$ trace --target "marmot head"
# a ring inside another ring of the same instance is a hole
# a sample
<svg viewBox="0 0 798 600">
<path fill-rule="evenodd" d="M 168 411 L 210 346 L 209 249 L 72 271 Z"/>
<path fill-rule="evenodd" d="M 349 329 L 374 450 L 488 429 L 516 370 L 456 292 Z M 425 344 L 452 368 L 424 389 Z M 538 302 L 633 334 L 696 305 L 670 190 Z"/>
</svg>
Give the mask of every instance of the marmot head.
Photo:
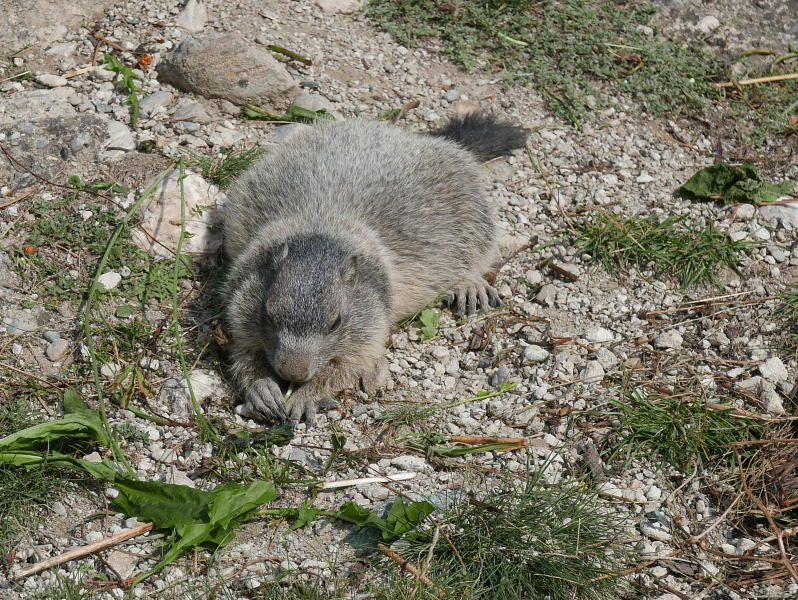
<svg viewBox="0 0 798 600">
<path fill-rule="evenodd" d="M 357 354 L 360 347 L 373 344 L 376 337 L 382 344 L 388 331 L 389 299 L 388 281 L 383 269 L 374 259 L 358 253 L 338 239 L 321 234 L 309 234 L 294 237 L 283 243 L 264 250 L 249 266 L 251 272 L 240 272 L 245 281 L 232 296 L 233 306 L 228 307 L 234 340 L 261 347 L 273 369 L 281 379 L 294 382 L 308 382 L 326 363 Z"/>
</svg>

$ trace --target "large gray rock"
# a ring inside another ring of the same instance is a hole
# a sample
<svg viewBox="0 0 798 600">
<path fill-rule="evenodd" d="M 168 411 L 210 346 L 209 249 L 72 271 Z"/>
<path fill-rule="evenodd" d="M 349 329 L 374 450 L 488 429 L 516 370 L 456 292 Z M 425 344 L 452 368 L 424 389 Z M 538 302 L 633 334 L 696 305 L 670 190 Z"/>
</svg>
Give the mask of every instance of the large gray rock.
<svg viewBox="0 0 798 600">
<path fill-rule="evenodd" d="M 170 83 L 180 89 L 198 94 L 208 98 L 221 98 L 239 105 L 250 103 L 283 109 L 301 92 L 285 68 L 267 51 L 250 44 L 241 36 L 231 35 L 205 37 L 192 37 L 185 40 L 157 66 L 159 81 Z"/>
<path fill-rule="evenodd" d="M 27 47 L 36 52 L 53 41 L 61 40 L 67 32 L 92 21 L 103 14 L 113 4 L 113 0 L 71 0 L 67 2 L 59 0 L 0 0 L 0 32 L 0 52 L 3 56 Z"/>
</svg>

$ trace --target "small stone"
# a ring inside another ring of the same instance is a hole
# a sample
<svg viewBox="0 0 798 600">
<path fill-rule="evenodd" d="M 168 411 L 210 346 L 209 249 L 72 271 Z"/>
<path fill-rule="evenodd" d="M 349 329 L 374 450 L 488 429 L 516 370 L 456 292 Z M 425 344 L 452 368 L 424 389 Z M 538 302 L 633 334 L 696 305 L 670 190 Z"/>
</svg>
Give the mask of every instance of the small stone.
<svg viewBox="0 0 798 600">
<path fill-rule="evenodd" d="M 645 495 L 646 499 L 653 502 L 660 500 L 662 494 L 662 490 L 657 486 L 652 484 L 647 490 Z"/>
<path fill-rule="evenodd" d="M 587 363 L 581 374 L 581 379 L 590 382 L 600 382 L 605 377 L 605 371 L 601 364 L 598 360 L 592 360 Z"/>
<path fill-rule="evenodd" d="M 756 212 L 756 208 L 753 204 L 743 203 L 738 205 L 734 211 L 734 215 L 736 220 L 741 221 L 749 221 L 754 218 Z"/>
<path fill-rule="evenodd" d="M 103 533 L 98 531 L 88 532 L 85 536 L 85 540 L 90 543 L 100 541 L 105 537 Z"/>
<path fill-rule="evenodd" d="M 431 466 L 427 464 L 425 460 L 421 457 L 413 455 L 401 455 L 390 460 L 391 465 L 397 468 L 405 471 L 420 472 L 432 470 Z"/>
<path fill-rule="evenodd" d="M 549 306 L 553 306 L 555 302 L 558 289 L 554 284 L 547 284 L 542 286 L 535 298 L 535 300 L 541 304 Z"/>
<path fill-rule="evenodd" d="M 70 344 L 67 340 L 59 338 L 48 344 L 45 353 L 48 359 L 53 362 L 58 362 L 65 356 L 69 349 Z"/>
<path fill-rule="evenodd" d="M 61 76 L 53 74 L 43 74 L 36 77 L 36 81 L 42 85 L 52 88 L 61 87 L 65 86 L 68 82 L 68 80 Z"/>
<path fill-rule="evenodd" d="M 24 349 L 22 345 L 18 343 L 13 343 L 11 346 L 11 353 L 16 356 L 20 356 L 23 352 Z"/>
<path fill-rule="evenodd" d="M 95 451 L 84 456 L 83 460 L 93 463 L 98 463 L 102 462 L 102 458 L 99 453 Z"/>
<path fill-rule="evenodd" d="M 60 334 L 56 331 L 50 330 L 43 332 L 43 338 L 48 342 L 53 342 L 59 339 L 60 339 Z"/>
<path fill-rule="evenodd" d="M 706 16 L 699 20 L 697 24 L 696 23 L 696 28 L 703 33 L 710 33 L 716 29 L 720 27 L 720 22 L 716 17 L 709 15 L 711 16 Z"/>
<path fill-rule="evenodd" d="M 430 354 L 437 360 L 443 360 L 449 356 L 449 350 L 442 346 L 432 346 L 429 350 Z"/>
<path fill-rule="evenodd" d="M 292 105 L 307 110 L 314 111 L 324 110 L 329 113 L 333 113 L 333 105 L 328 99 L 317 93 L 304 93 L 293 100 Z"/>
<path fill-rule="evenodd" d="M 102 288 L 106 291 L 112 290 L 118 286 L 122 279 L 122 277 L 118 272 L 110 271 L 103 274 L 98 278 L 98 282 Z"/>
<path fill-rule="evenodd" d="M 638 183 L 649 183 L 655 180 L 654 179 L 654 178 L 646 172 L 644 170 L 636 179 L 637 184 Z"/>
<path fill-rule="evenodd" d="M 647 537 L 658 541 L 667 542 L 673 539 L 673 535 L 664 529 L 664 528 L 644 522 L 640 526 L 641 533 Z"/>
<path fill-rule="evenodd" d="M 175 25 L 190 32 L 195 33 L 202 31 L 207 21 L 207 11 L 204 3 L 200 0 L 188 0 L 184 7 L 175 19 Z"/>
<path fill-rule="evenodd" d="M 683 338 L 677 331 L 671 330 L 660 333 L 654 340 L 653 344 L 655 348 L 662 349 L 677 349 L 682 348 Z"/>
<path fill-rule="evenodd" d="M 299 132 L 310 128 L 308 125 L 299 123 L 293 123 L 277 127 L 268 138 L 268 141 L 274 143 L 282 143 L 289 139 Z"/>
<path fill-rule="evenodd" d="M 547 350 L 537 345 L 527 345 L 522 352 L 522 363 L 526 365 L 539 363 L 548 359 L 551 354 Z"/>
<path fill-rule="evenodd" d="M 342 14 L 350 14 L 362 8 L 365 0 L 316 0 L 316 5 L 325 12 L 331 14 L 341 13 Z"/>
<path fill-rule="evenodd" d="M 785 250 L 781 247 L 773 245 L 767 245 L 766 248 L 768 252 L 773 258 L 775 261 L 780 263 L 785 261 L 786 257 Z"/>
<path fill-rule="evenodd" d="M 777 357 L 772 357 L 759 366 L 758 370 L 762 376 L 767 380 L 776 383 L 782 380 L 786 380 L 789 378 L 789 374 L 781 359 Z"/>
<path fill-rule="evenodd" d="M 110 120 L 107 125 L 108 129 L 108 136 L 100 149 L 99 156 L 101 160 L 107 160 L 120 157 L 136 148 L 135 140 L 131 131 L 126 125 L 118 121 Z"/>
<path fill-rule="evenodd" d="M 140 102 L 140 108 L 143 113 L 152 116 L 156 111 L 161 112 L 173 100 L 173 93 L 163 90 L 146 95 Z"/>
<path fill-rule="evenodd" d="M 59 501 L 55 501 L 52 505 L 52 509 L 55 514 L 59 516 L 66 516 L 67 512 L 66 508 L 63 503 Z"/>
<path fill-rule="evenodd" d="M 445 92 L 444 96 L 445 100 L 451 103 L 459 100 L 461 96 L 460 92 L 454 89 L 452 89 Z"/>
<path fill-rule="evenodd" d="M 585 331 L 585 337 L 589 342 L 600 343 L 609 342 L 614 340 L 614 332 L 608 329 L 601 327 L 595 327 Z"/>
<path fill-rule="evenodd" d="M 540 271 L 536 270 L 527 270 L 525 274 L 525 279 L 529 284 L 533 285 L 537 285 L 543 281 L 543 276 Z"/>
<path fill-rule="evenodd" d="M 506 381 L 510 374 L 510 370 L 506 366 L 501 366 L 495 371 L 491 377 L 489 382 L 493 387 L 498 388 Z"/>
</svg>

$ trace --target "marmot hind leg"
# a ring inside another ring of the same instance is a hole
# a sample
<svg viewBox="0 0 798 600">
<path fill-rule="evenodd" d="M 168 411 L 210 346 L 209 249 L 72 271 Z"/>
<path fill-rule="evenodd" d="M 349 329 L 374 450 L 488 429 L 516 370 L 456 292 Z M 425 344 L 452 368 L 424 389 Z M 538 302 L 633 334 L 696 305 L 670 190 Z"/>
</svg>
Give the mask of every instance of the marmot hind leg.
<svg viewBox="0 0 798 600">
<path fill-rule="evenodd" d="M 482 276 L 474 278 L 469 278 L 463 281 L 454 288 L 450 293 L 447 300 L 448 304 L 458 313 L 468 316 L 478 312 L 485 312 L 491 308 L 496 307 L 501 305 L 501 299 L 496 291 Z"/>
</svg>

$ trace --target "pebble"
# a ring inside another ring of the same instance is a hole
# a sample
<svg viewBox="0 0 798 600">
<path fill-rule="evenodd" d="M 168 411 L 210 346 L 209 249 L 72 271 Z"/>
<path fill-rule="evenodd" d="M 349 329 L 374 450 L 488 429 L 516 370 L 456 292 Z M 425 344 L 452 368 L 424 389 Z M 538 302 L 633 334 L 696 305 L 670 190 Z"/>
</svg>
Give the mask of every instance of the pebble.
<svg viewBox="0 0 798 600">
<path fill-rule="evenodd" d="M 459 100 L 461 96 L 460 92 L 454 89 L 446 91 L 444 95 L 446 101 L 451 103 Z"/>
<path fill-rule="evenodd" d="M 43 333 L 43 338 L 48 342 L 53 342 L 61 338 L 59 332 L 52 330 L 48 330 Z"/>
<path fill-rule="evenodd" d="M 121 274 L 113 271 L 108 272 L 104 273 L 98 277 L 98 282 L 102 289 L 106 291 L 112 290 L 118 286 L 122 279 Z"/>
<path fill-rule="evenodd" d="M 585 331 L 585 338 L 590 342 L 597 343 L 601 343 L 613 341 L 616 335 L 611 330 L 601 327 L 595 327 Z"/>
<path fill-rule="evenodd" d="M 539 363 L 548 359 L 550 355 L 550 352 L 543 348 L 537 345 L 529 345 L 524 348 L 522 354 L 522 363 L 526 365 Z"/>
<path fill-rule="evenodd" d="M 759 372 L 765 379 L 774 383 L 782 380 L 786 380 L 789 378 L 789 374 L 781 359 L 777 357 L 772 357 L 761 364 L 758 368 Z"/>
<path fill-rule="evenodd" d="M 61 76 L 53 74 L 42 74 L 36 77 L 37 82 L 50 88 L 62 87 L 68 84 L 68 80 Z"/>
<path fill-rule="evenodd" d="M 720 23 L 718 19 L 714 16 L 709 15 L 704 17 L 697 22 L 696 28 L 703 33 L 710 33 L 716 29 L 720 27 Z"/>
<path fill-rule="evenodd" d="M 194 33 L 201 32 L 207 21 L 207 10 L 205 4 L 202 0 L 188 0 L 188 1 L 175 19 L 175 25 L 187 31 Z"/>
<path fill-rule="evenodd" d="M 605 377 L 605 371 L 601 364 L 598 360 L 592 360 L 587 362 L 585 367 L 580 374 L 581 379 L 588 382 L 600 382 Z"/>
<path fill-rule="evenodd" d="M 58 362 L 66 355 L 69 349 L 70 345 L 67 340 L 59 338 L 48 344 L 46 348 L 45 353 L 48 359 L 53 362 Z"/>
<path fill-rule="evenodd" d="M 640 524 L 640 531 L 647 537 L 658 541 L 667 542 L 673 540 L 673 535 L 660 526 L 645 522 Z"/>
<path fill-rule="evenodd" d="M 654 340 L 653 344 L 655 348 L 662 349 L 681 349 L 683 342 L 683 338 L 676 330 L 669 330 L 659 334 Z"/>
<path fill-rule="evenodd" d="M 432 467 L 421 457 L 413 455 L 400 455 L 389 460 L 391 465 L 403 471 L 420 472 L 432 470 Z"/>
<path fill-rule="evenodd" d="M 508 378 L 510 374 L 510 370 L 504 366 L 500 366 L 493 374 L 490 379 L 490 385 L 496 388 L 500 387 Z"/>
</svg>

